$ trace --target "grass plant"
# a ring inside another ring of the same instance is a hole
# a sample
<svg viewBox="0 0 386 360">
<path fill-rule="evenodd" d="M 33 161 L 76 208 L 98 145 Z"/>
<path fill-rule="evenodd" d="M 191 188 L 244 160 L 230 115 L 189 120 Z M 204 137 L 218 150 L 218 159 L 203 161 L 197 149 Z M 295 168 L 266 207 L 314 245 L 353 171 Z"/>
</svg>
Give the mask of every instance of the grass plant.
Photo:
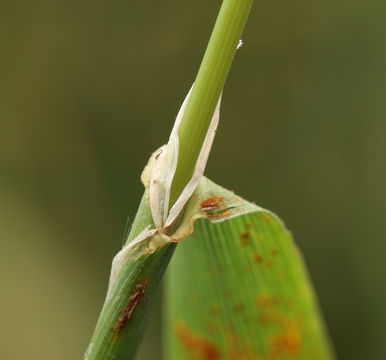
<svg viewBox="0 0 386 360">
<path fill-rule="evenodd" d="M 195 82 L 178 115 L 168 143 L 153 154 L 142 175 L 145 191 L 132 227 L 123 248 L 114 258 L 107 296 L 84 359 L 133 359 L 142 337 L 153 296 L 173 255 L 173 259 L 168 276 L 165 329 L 163 333 L 165 341 L 165 359 L 329 359 L 333 357 L 313 293 L 302 261 L 287 230 L 279 219 L 272 213 L 244 200 L 202 176 L 218 122 L 221 94 L 253 1 L 249 0 L 224 0 Z"/>
</svg>

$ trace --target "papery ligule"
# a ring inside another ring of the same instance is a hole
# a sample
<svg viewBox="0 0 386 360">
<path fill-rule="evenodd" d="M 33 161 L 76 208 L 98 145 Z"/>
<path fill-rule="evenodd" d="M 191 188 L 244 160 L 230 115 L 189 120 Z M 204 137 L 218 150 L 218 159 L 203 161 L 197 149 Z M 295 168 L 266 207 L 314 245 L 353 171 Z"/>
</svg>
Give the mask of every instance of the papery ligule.
<svg viewBox="0 0 386 360">
<path fill-rule="evenodd" d="M 219 113 L 221 98 L 219 99 L 196 163 L 192 177 L 169 212 L 170 191 L 177 166 L 178 159 L 179 145 L 178 130 L 184 114 L 187 103 L 194 85 L 193 85 L 185 99 L 179 111 L 167 145 L 158 150 L 147 165 L 153 167 L 150 169 L 145 169 L 142 177 L 147 182 L 150 189 L 150 207 L 154 223 L 159 232 L 162 232 L 172 225 L 180 214 L 194 191 L 204 171 L 215 134 L 219 120 Z"/>
</svg>

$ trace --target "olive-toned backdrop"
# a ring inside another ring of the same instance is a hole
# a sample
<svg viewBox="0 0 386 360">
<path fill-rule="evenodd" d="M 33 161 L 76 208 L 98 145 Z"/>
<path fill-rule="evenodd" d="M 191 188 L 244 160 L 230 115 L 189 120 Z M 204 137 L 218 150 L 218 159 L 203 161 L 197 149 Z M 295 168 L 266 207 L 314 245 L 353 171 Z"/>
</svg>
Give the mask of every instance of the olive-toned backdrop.
<svg viewBox="0 0 386 360">
<path fill-rule="evenodd" d="M 139 176 L 151 152 L 166 141 L 179 107 L 195 76 L 220 4 L 220 0 L 129 1 L 125 0 L 2 0 L 0 6 L 0 357 L 5 360 L 26 359 L 79 359 L 85 350 L 104 299 L 112 257 L 121 246 L 127 217 L 132 220 L 142 192 Z M 386 4 L 384 0 L 255 1 L 243 38 L 245 45 L 239 50 L 224 91 L 221 120 L 206 174 L 213 180 L 280 215 L 294 234 L 298 245 L 304 255 L 340 359 L 358 360 L 383 358 L 386 352 L 386 289 L 385 285 L 386 221 L 386 108 Z M 144 360 L 160 359 L 159 296 L 139 359 Z"/>
</svg>

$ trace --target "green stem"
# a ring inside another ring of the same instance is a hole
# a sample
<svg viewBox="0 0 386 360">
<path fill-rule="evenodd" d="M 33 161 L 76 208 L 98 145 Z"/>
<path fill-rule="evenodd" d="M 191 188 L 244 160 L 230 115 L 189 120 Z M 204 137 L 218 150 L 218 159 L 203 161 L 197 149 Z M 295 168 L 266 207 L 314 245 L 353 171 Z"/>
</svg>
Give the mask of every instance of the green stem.
<svg viewBox="0 0 386 360">
<path fill-rule="evenodd" d="M 243 30 L 252 5 L 253 0 L 224 0 L 202 62 L 190 97 L 179 129 L 179 141 L 180 145 L 178 163 L 171 190 L 170 201 L 170 207 L 174 204 L 191 177 L 219 97 L 223 88 Z"/>
<path fill-rule="evenodd" d="M 85 360 L 128 360 L 133 359 L 142 337 L 155 293 L 175 247 L 175 242 L 160 248 L 153 253 L 148 255 L 136 256 L 136 250 L 132 251 L 133 259 L 126 262 L 120 270 L 111 292 L 111 296 L 107 297 L 104 304 L 91 340 L 85 356 Z M 126 243 L 131 241 L 135 237 L 153 220 L 147 203 L 147 193 L 145 192 Z M 138 289 L 139 285 L 143 288 Z"/>
</svg>

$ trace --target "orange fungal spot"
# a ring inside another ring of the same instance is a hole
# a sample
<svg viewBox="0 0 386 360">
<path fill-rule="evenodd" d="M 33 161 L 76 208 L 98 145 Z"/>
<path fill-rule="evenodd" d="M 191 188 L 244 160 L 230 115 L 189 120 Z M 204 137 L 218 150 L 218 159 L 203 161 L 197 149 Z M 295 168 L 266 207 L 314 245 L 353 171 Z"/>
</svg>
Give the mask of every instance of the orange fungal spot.
<svg viewBox="0 0 386 360">
<path fill-rule="evenodd" d="M 300 340 L 300 335 L 296 327 L 286 327 L 283 332 L 278 335 L 273 336 L 270 342 L 270 352 L 273 357 L 291 357 L 296 355 L 299 353 L 301 345 Z"/>
<path fill-rule="evenodd" d="M 220 353 L 216 345 L 210 342 L 201 335 L 193 332 L 183 323 L 180 323 L 175 326 L 175 331 L 178 337 L 181 342 L 185 347 L 189 353 L 189 354 L 194 356 L 194 359 L 205 360 L 220 360 Z"/>
<path fill-rule="evenodd" d="M 210 212 L 218 211 L 222 206 L 221 205 L 221 200 L 216 196 L 213 197 L 206 200 L 201 203 L 201 210 L 207 213 Z"/>
</svg>

